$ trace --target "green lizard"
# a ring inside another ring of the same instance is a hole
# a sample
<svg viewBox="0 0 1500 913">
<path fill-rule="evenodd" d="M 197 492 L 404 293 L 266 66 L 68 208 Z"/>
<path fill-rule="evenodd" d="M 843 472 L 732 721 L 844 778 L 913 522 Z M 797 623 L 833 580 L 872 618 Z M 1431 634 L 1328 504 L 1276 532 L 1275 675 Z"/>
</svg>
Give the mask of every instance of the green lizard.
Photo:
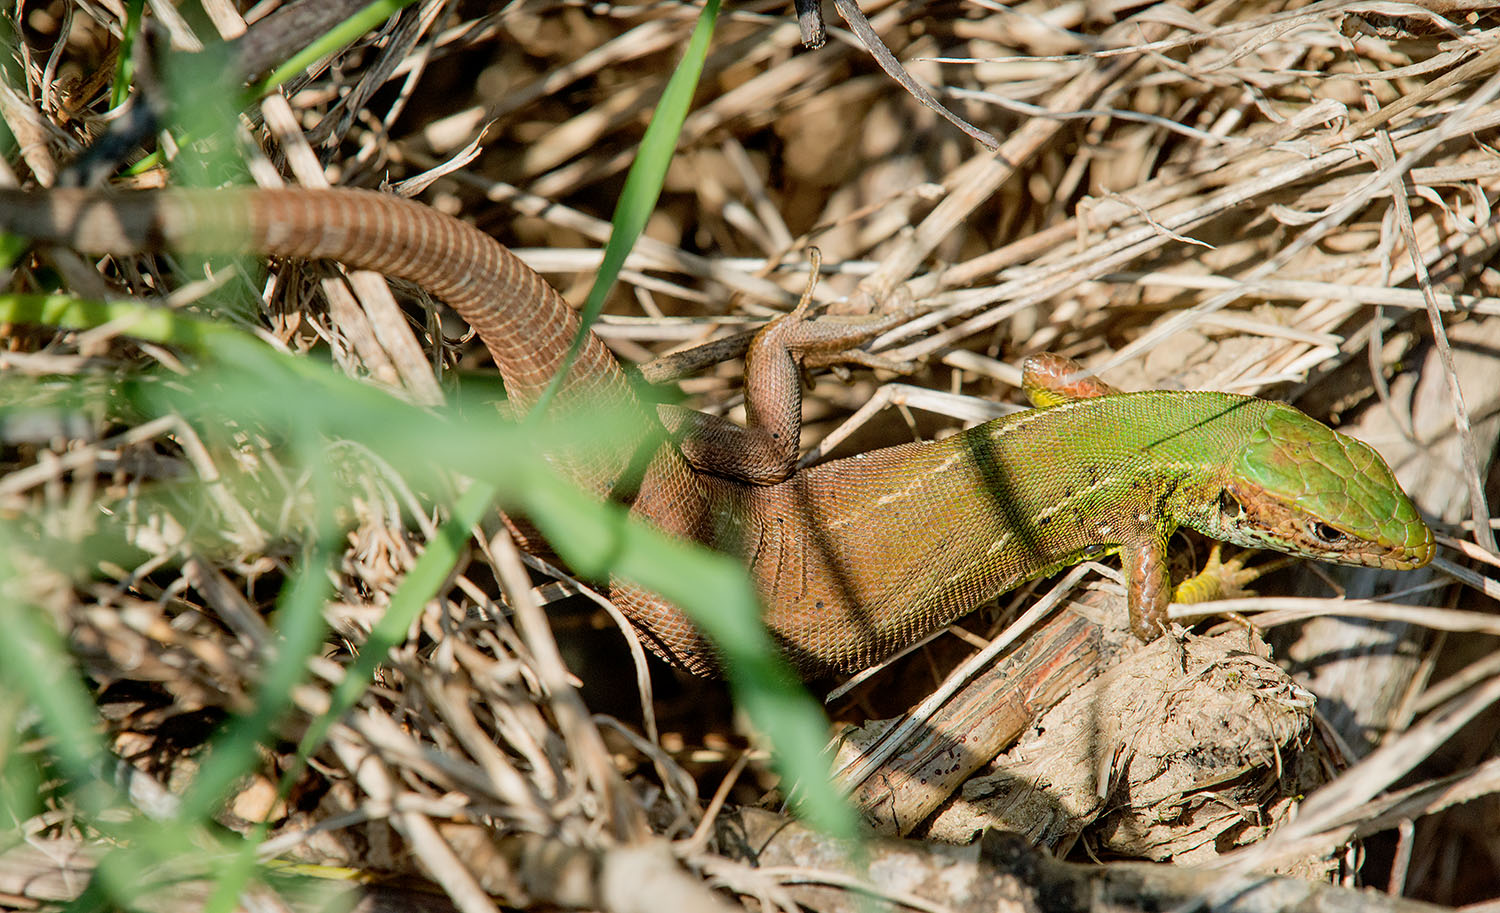
<svg viewBox="0 0 1500 913">
<path fill-rule="evenodd" d="M 1027 371 L 1028 390 L 1042 407 L 990 422 L 937 442 L 909 443 L 796 471 L 802 361 L 830 359 L 871 336 L 871 330 L 806 319 L 805 306 L 769 324 L 753 342 L 746 364 L 747 427 L 680 409 L 651 410 L 637 399 L 612 355 L 590 335 L 562 386 L 554 408 L 611 408 L 639 418 L 636 437 L 581 447 L 564 461 L 579 483 L 602 496 L 615 492 L 640 448 L 652 448 L 630 498 L 632 511 L 671 532 L 740 556 L 764 599 L 766 622 L 797 667 L 807 674 L 852 670 L 880 659 L 1019 584 L 1112 549 L 1122 555 L 1132 629 L 1145 640 L 1161 633 L 1171 590 L 1166 568 L 1167 537 L 1181 525 L 1224 541 L 1350 564 L 1411 569 L 1431 560 L 1433 535 L 1374 450 L 1282 404 L 1246 396 L 1199 392 L 1116 393 L 1096 380 L 1065 386 L 1066 361 L 1038 360 Z M 534 403 L 562 367 L 578 318 L 550 287 L 489 236 L 431 209 L 383 194 L 357 191 L 228 191 L 121 194 L 0 191 L 0 229 L 114 254 L 171 248 L 333 259 L 419 283 L 444 300 L 473 326 L 496 361 L 511 396 L 522 409 Z M 697 673 L 714 671 L 714 650 L 674 605 L 626 581 L 613 580 L 610 594 L 657 653 Z M 650 428 L 665 424 L 674 441 L 660 444 Z"/>
</svg>

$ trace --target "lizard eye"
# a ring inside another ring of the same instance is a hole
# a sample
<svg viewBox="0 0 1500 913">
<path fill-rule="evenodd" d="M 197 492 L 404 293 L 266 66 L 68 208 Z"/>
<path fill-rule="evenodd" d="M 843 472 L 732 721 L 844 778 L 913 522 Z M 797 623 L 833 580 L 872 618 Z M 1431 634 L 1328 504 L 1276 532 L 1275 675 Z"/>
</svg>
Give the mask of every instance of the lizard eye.
<svg viewBox="0 0 1500 913">
<path fill-rule="evenodd" d="M 1229 520 L 1238 520 L 1244 513 L 1244 508 L 1240 501 L 1226 489 L 1220 491 L 1218 500 L 1220 513 Z"/>
<path fill-rule="evenodd" d="M 1308 525 L 1308 529 L 1312 536 L 1325 544 L 1334 545 L 1341 543 L 1348 538 L 1346 533 L 1325 523 L 1317 521 L 1311 521 Z"/>
</svg>

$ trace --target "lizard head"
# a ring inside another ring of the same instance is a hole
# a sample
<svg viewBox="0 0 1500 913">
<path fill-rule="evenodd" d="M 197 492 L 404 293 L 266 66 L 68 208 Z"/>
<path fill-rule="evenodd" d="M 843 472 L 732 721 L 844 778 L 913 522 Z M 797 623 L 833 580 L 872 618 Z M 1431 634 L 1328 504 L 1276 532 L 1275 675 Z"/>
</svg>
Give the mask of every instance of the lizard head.
<svg viewBox="0 0 1500 913">
<path fill-rule="evenodd" d="M 1408 570 L 1426 565 L 1434 554 L 1434 536 L 1377 452 L 1364 443 L 1337 432 L 1288 405 L 1274 404 L 1235 460 L 1202 532 L 1247 547 L 1263 547 L 1340 563 Z"/>
</svg>

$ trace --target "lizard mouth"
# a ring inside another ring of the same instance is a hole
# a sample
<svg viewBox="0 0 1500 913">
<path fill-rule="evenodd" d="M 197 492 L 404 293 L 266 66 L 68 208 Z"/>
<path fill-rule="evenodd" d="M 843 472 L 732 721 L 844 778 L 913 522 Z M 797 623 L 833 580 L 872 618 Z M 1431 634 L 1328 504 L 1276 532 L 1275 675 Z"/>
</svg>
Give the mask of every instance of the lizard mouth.
<svg viewBox="0 0 1500 913">
<path fill-rule="evenodd" d="M 1220 493 L 1218 524 L 1227 540 L 1251 547 L 1263 547 L 1344 564 L 1396 570 L 1416 569 L 1429 563 L 1436 551 L 1432 530 L 1422 521 L 1408 500 L 1389 513 L 1377 514 L 1369 509 L 1358 512 L 1343 511 L 1339 520 L 1301 507 L 1302 497 L 1290 502 L 1253 485 L 1231 484 Z"/>
</svg>

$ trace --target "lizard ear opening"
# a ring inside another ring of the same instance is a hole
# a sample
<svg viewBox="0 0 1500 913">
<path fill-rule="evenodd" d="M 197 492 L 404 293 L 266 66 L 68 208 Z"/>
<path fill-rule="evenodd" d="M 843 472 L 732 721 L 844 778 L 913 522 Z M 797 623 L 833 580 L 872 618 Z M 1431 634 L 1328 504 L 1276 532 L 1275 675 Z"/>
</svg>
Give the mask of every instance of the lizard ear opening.
<svg viewBox="0 0 1500 913">
<path fill-rule="evenodd" d="M 1337 546 L 1349 537 L 1345 532 L 1320 521 L 1313 520 L 1308 523 L 1307 527 L 1310 534 L 1320 542 L 1326 545 Z"/>
<path fill-rule="evenodd" d="M 1227 489 L 1221 489 L 1218 500 L 1220 512 L 1225 519 L 1233 521 L 1238 520 L 1244 515 L 1245 511 L 1244 507 L 1237 497 Z"/>
</svg>

